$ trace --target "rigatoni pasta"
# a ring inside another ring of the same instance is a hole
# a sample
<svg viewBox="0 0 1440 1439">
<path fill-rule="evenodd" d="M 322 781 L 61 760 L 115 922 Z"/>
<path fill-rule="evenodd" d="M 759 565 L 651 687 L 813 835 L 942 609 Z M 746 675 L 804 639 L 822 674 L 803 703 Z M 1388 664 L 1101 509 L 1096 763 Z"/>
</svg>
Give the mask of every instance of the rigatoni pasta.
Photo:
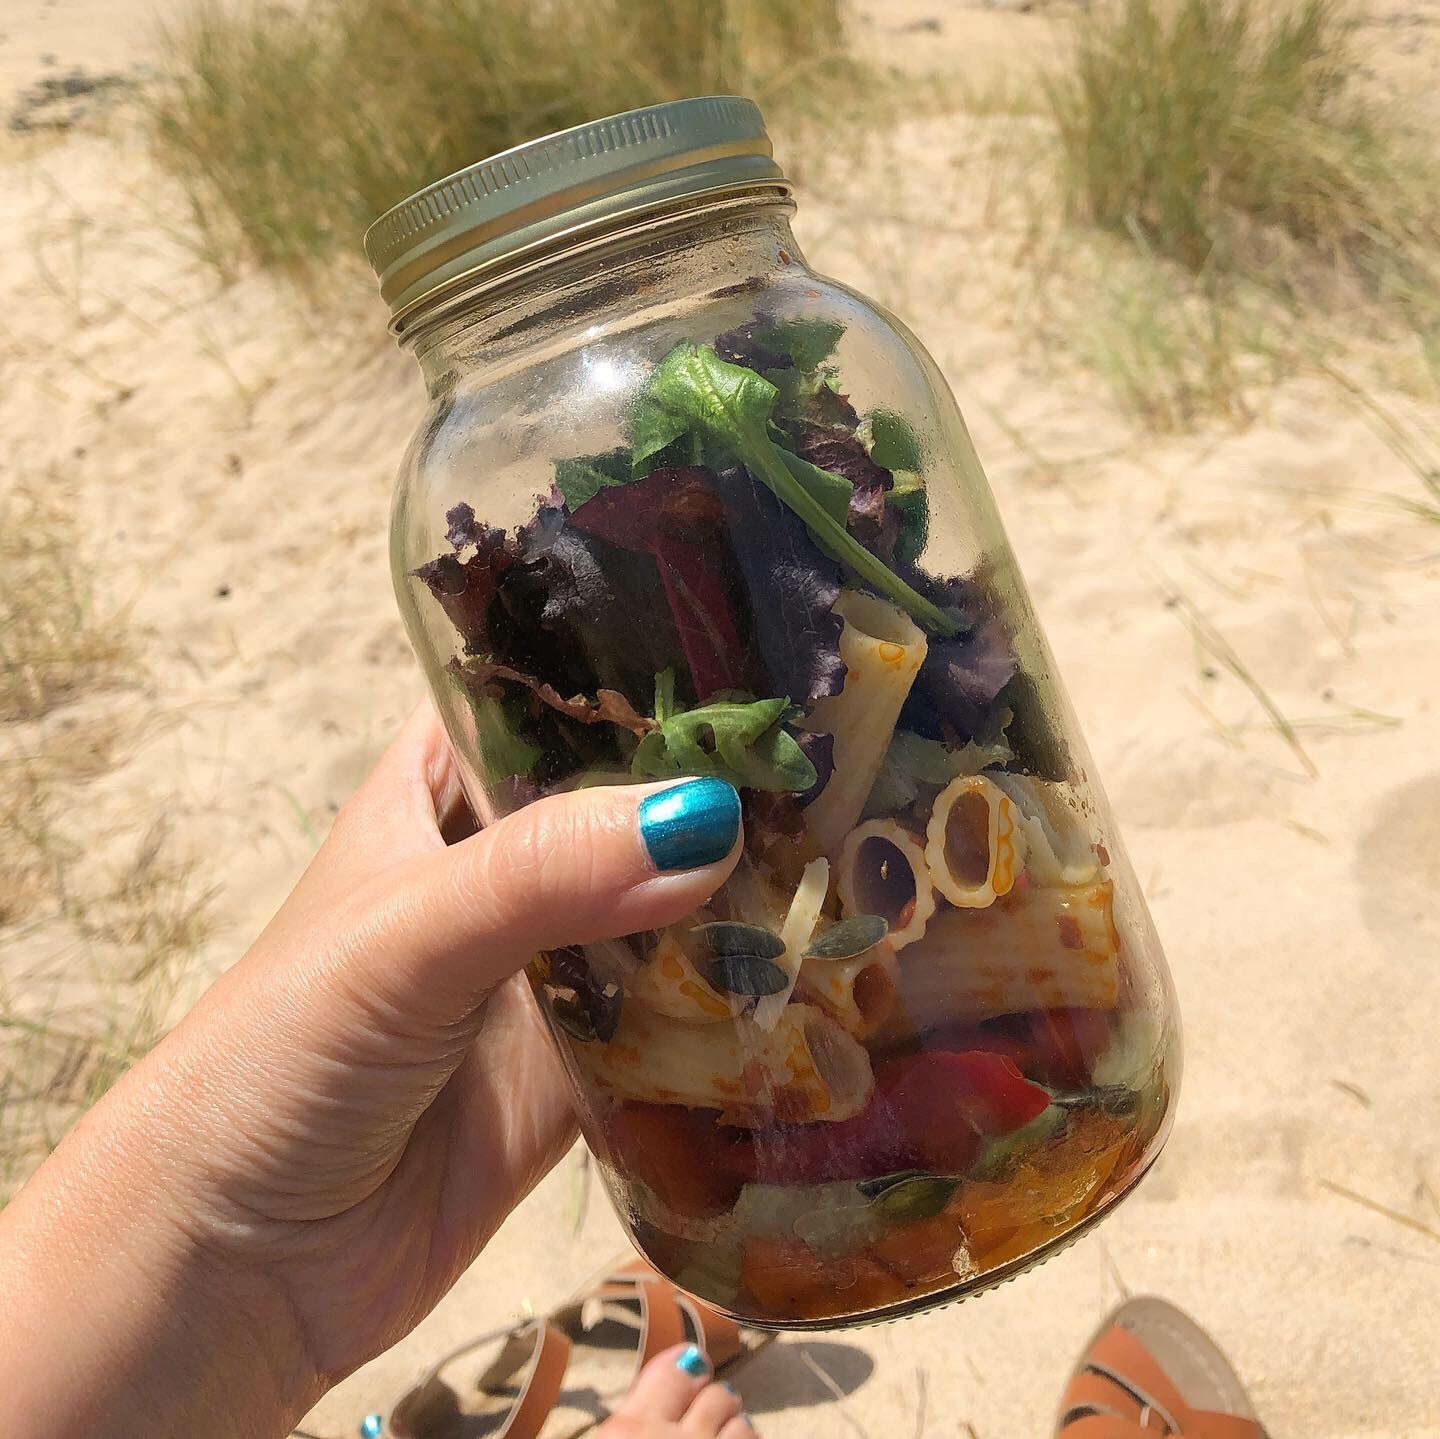
<svg viewBox="0 0 1440 1439">
<path fill-rule="evenodd" d="M 951 909 L 935 917 L 923 939 L 905 950 L 900 959 L 899 1000 L 885 1030 L 888 1035 L 923 1032 L 958 1023 L 972 1023 L 1025 1011 L 1073 1008 L 1109 1010 L 1116 1006 L 1120 993 L 1118 936 L 1113 923 L 1111 884 L 1101 880 L 1085 887 L 1029 887 L 984 910 Z"/>
<path fill-rule="evenodd" d="M 628 997 L 667 1018 L 691 1024 L 707 1024 L 734 1019 L 744 1012 L 748 1002 L 744 997 L 715 990 L 699 972 L 681 929 L 673 928 L 661 933 L 644 963 L 625 978 L 625 989 Z M 696 919 L 703 923 L 710 916 L 700 911 Z"/>
<path fill-rule="evenodd" d="M 740 1125 L 842 1121 L 861 1112 L 874 1086 L 869 1054 L 837 1021 L 812 1004 L 787 1004 L 774 1028 L 766 1032 L 746 1017 L 731 1024 L 698 1026 L 669 1019 L 628 1004 L 609 1043 L 577 1046 L 577 1059 L 596 1089 L 634 1100 L 719 1110 L 725 1123 Z"/>
<path fill-rule="evenodd" d="M 925 860 L 932 885 L 950 904 L 964 908 L 984 908 L 1011 890 L 1023 861 L 1024 840 L 1018 832 L 1016 808 L 1009 796 L 982 774 L 957 778 L 945 788 L 935 802 L 926 831 Z"/>
<path fill-rule="evenodd" d="M 837 862 L 837 892 L 844 915 L 875 914 L 887 921 L 890 943 L 897 950 L 921 938 L 937 906 L 921 835 L 892 819 L 874 819 L 857 827 L 846 837 Z"/>
<path fill-rule="evenodd" d="M 843 960 L 807 958 L 800 971 L 796 991 L 803 1000 L 817 1005 L 837 1020 L 850 1033 L 862 1041 L 877 1032 L 894 1010 L 898 993 L 898 961 L 894 946 L 886 939 L 859 956 Z"/>
<path fill-rule="evenodd" d="M 805 724 L 811 732 L 833 736 L 833 773 L 822 791 L 804 811 L 808 839 L 815 852 L 834 856 L 861 814 L 882 763 L 901 710 L 927 652 L 927 639 L 914 622 L 893 604 L 858 591 L 846 591 L 833 608 L 845 620 L 840 639 L 840 654 L 847 668 L 842 693 L 816 701 Z"/>
</svg>

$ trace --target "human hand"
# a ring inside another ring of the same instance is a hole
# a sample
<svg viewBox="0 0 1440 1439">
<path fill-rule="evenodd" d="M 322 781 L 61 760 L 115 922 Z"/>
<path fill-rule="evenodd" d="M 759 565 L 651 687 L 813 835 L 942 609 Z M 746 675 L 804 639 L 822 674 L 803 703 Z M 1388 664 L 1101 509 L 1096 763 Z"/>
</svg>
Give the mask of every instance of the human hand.
<svg viewBox="0 0 1440 1439">
<path fill-rule="evenodd" d="M 445 844 L 465 810 L 449 748 L 429 708 L 415 716 L 352 800 L 286 905 L 244 958 L 216 983 L 186 1019 L 83 1120 L 0 1219 L 0 1386 L 17 1433 L 280 1435 L 330 1384 L 397 1340 L 436 1304 L 514 1205 L 565 1150 L 575 1130 L 563 1077 L 518 970 L 538 951 L 665 925 L 703 903 L 731 870 L 739 850 L 739 804 L 722 802 L 684 843 L 659 857 L 694 866 L 660 874 L 637 819 L 645 798 L 672 785 L 595 788 L 539 802 L 480 834 Z"/>
</svg>

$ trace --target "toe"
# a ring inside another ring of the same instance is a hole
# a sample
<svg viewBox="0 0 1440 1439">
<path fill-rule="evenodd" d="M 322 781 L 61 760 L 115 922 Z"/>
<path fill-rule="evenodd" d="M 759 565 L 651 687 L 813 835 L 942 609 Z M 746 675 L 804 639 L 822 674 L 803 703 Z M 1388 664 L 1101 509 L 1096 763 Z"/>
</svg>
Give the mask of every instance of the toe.
<svg viewBox="0 0 1440 1439">
<path fill-rule="evenodd" d="M 757 1433 L 748 1414 L 741 1414 L 726 1423 L 719 1432 L 717 1439 L 757 1439 Z"/>
<path fill-rule="evenodd" d="M 715 1439 L 727 1423 L 739 1415 L 742 1408 L 742 1402 L 738 1394 L 726 1384 L 715 1383 L 705 1387 L 695 1399 L 681 1423 L 682 1430 L 688 1439 Z"/>
<path fill-rule="evenodd" d="M 628 1394 L 616 1407 L 615 1413 L 672 1422 L 682 1419 L 711 1378 L 711 1367 L 705 1355 L 694 1344 L 673 1347 L 662 1352 L 645 1365 Z"/>
</svg>

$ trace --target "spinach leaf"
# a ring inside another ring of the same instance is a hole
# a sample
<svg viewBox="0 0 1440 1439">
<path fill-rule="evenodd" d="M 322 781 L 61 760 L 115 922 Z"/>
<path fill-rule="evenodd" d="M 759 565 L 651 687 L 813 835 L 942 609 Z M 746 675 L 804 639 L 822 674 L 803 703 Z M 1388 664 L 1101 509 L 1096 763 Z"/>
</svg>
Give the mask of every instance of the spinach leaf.
<svg viewBox="0 0 1440 1439">
<path fill-rule="evenodd" d="M 786 449 L 776 446 L 776 452 L 795 478 L 824 510 L 834 522 L 843 528 L 846 524 L 850 509 L 853 487 L 850 481 L 837 473 L 819 467 Z M 836 554 L 822 542 L 822 546 L 833 558 L 843 561 L 843 556 Z"/>
<path fill-rule="evenodd" d="M 498 698 L 467 696 L 475 718 L 476 732 L 476 750 L 484 779 L 491 784 L 497 784 L 506 779 L 523 777 L 529 774 L 542 754 L 540 749 L 517 733 Z"/>
<path fill-rule="evenodd" d="M 788 357 L 799 370 L 814 371 L 833 353 L 844 331 L 843 325 L 825 320 L 786 319 L 756 328 L 755 338 L 768 348 Z"/>
<path fill-rule="evenodd" d="M 803 792 L 816 782 L 817 772 L 794 738 L 782 726 L 791 706 L 785 697 L 751 702 L 727 700 L 669 716 L 660 723 L 660 728 L 644 737 L 635 752 L 631 766 L 636 777 L 664 779 L 685 776 L 718 776 L 739 787 L 789 793 Z"/>
<path fill-rule="evenodd" d="M 923 483 L 916 478 L 908 484 L 909 475 L 897 481 L 895 487 L 887 494 L 887 503 L 899 515 L 900 524 L 894 547 L 896 562 L 909 567 L 917 562 L 928 540 L 929 516 L 928 493 Z"/>
<path fill-rule="evenodd" d="M 638 466 L 689 430 L 699 430 L 706 441 L 732 453 L 754 477 L 803 520 L 817 544 L 878 593 L 892 600 L 933 632 L 951 636 L 959 630 L 954 620 L 899 577 L 843 527 L 818 494 L 818 483 L 813 476 L 799 477 L 786 462 L 785 453 L 770 437 L 769 426 L 778 391 L 761 375 L 721 360 L 712 348 L 681 342 L 661 361 L 637 398 L 632 418 L 635 461 Z"/>
<path fill-rule="evenodd" d="M 631 458 L 628 451 L 617 450 L 604 455 L 579 457 L 557 461 L 555 467 L 555 483 L 565 502 L 567 509 L 573 512 L 604 488 L 623 484 L 630 478 Z"/>
<path fill-rule="evenodd" d="M 920 472 L 923 467 L 923 460 L 918 440 L 908 422 L 894 411 L 880 409 L 870 413 L 867 419 L 870 455 L 875 463 L 891 471 Z"/>
<path fill-rule="evenodd" d="M 900 728 L 894 733 L 864 809 L 864 817 L 871 818 L 905 808 L 918 798 L 923 787 L 942 788 L 957 777 L 979 773 L 986 768 L 1007 763 L 1012 757 L 1011 748 L 1003 733 L 955 748 Z"/>
</svg>

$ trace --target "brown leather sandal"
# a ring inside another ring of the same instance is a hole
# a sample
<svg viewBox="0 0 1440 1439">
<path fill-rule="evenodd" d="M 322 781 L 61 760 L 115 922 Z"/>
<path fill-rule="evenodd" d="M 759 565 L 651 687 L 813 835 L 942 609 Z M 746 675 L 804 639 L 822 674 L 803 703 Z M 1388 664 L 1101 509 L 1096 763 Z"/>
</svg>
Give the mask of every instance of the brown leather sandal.
<svg viewBox="0 0 1440 1439">
<path fill-rule="evenodd" d="M 439 1360 L 393 1407 L 382 1433 L 397 1439 L 463 1439 L 480 1431 L 475 1422 L 484 1415 L 483 1433 L 490 1439 L 539 1439 L 565 1390 L 567 1372 L 576 1344 L 615 1348 L 616 1337 L 637 1356 L 624 1381 L 614 1387 L 616 1396 L 628 1389 L 636 1373 L 653 1356 L 674 1345 L 690 1341 L 706 1353 L 716 1374 L 757 1352 L 772 1336 L 758 1336 L 747 1344 L 738 1325 L 679 1290 L 639 1258 L 618 1265 L 587 1290 L 545 1318 L 481 1335 Z M 501 1351 L 468 1388 L 474 1401 L 465 1401 L 440 1372 L 470 1352 L 502 1339 Z M 591 1414 L 559 1432 L 572 1439 L 603 1421 L 604 1414 Z"/>
<path fill-rule="evenodd" d="M 1266 1434 L 1234 1369 L 1209 1336 L 1189 1316 L 1160 1298 L 1133 1298 L 1113 1312 L 1090 1341 L 1065 1390 L 1056 1423 L 1056 1439 L 1138 1439 L 1142 1436 L 1172 1436 L 1176 1439 L 1266 1439 Z"/>
</svg>

